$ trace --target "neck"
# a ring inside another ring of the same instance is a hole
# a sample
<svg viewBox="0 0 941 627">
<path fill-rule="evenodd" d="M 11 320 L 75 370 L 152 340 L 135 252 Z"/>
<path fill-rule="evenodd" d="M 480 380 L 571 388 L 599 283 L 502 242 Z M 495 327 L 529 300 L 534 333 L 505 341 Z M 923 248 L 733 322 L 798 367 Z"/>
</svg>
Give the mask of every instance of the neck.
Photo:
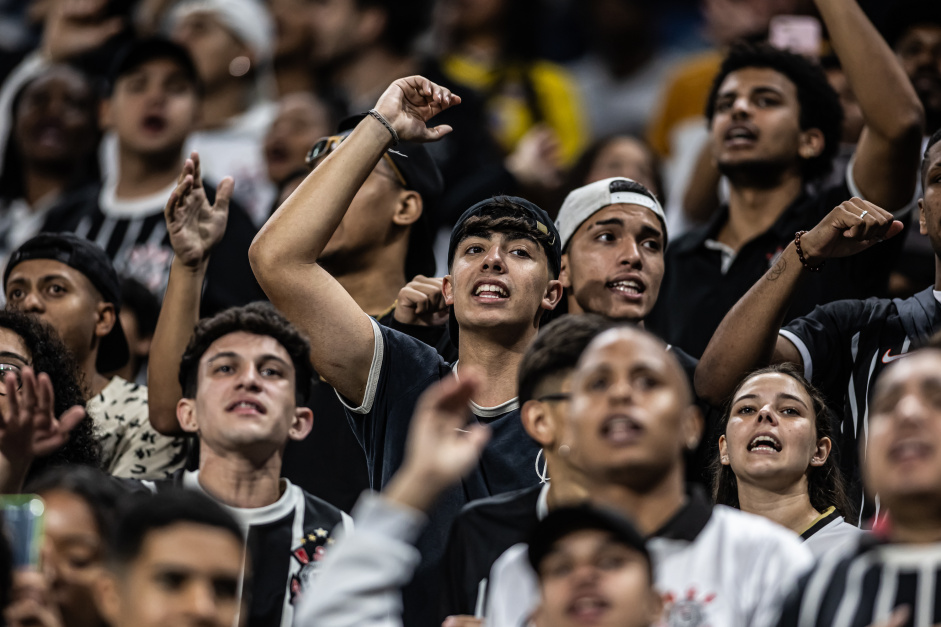
<svg viewBox="0 0 941 627">
<path fill-rule="evenodd" d="M 473 401 L 484 407 L 492 407 L 505 402 L 517 396 L 517 388 L 516 384 L 518 367 L 525 351 L 538 330 L 530 326 L 522 332 L 517 328 L 506 334 L 494 334 L 492 329 L 475 330 L 460 328 L 458 352 L 460 359 L 458 377 L 462 368 L 472 367 L 484 378 Z"/>
<path fill-rule="evenodd" d="M 30 206 L 35 208 L 36 203 L 48 195 L 52 195 L 60 193 L 64 189 L 68 179 L 60 173 L 46 173 L 37 168 L 26 166 L 24 191 L 25 199 Z"/>
<path fill-rule="evenodd" d="M 803 533 L 821 515 L 811 504 L 807 490 L 806 477 L 801 481 L 782 490 L 771 490 L 739 480 L 738 485 L 739 506 L 742 511 L 762 516 L 771 520 L 799 534 Z"/>
<path fill-rule="evenodd" d="M 926 495 L 922 497 L 911 495 L 888 502 L 883 501 L 883 505 L 890 513 L 889 519 L 890 539 L 894 542 L 914 544 L 941 543 L 941 504 L 936 495 Z"/>
<path fill-rule="evenodd" d="M 282 57 L 276 60 L 274 66 L 274 72 L 278 93 L 282 97 L 287 94 L 301 92 L 315 92 L 315 85 L 313 74 L 309 68 L 306 57 L 295 55 Z"/>
<path fill-rule="evenodd" d="M 203 96 L 200 112 L 200 129 L 212 129 L 221 127 L 226 125 L 230 119 L 244 113 L 249 107 L 249 91 L 243 79 L 224 80 Z"/>
<path fill-rule="evenodd" d="M 177 179 L 182 165 L 182 146 L 167 151 L 161 154 L 144 154 L 133 151 L 119 144 L 119 160 L 118 183 L 116 191 L 116 195 L 121 198 L 137 198 L 147 196 L 161 191 Z"/>
<path fill-rule="evenodd" d="M 775 184 L 761 185 L 752 183 L 746 184 L 732 184 L 730 190 L 728 222 L 720 229 L 719 240 L 737 251 L 745 244 L 770 228 L 793 201 L 799 197 L 803 189 L 803 179 L 795 172 L 785 172 Z"/>
<path fill-rule="evenodd" d="M 97 372 L 96 366 L 97 356 L 97 350 L 92 350 L 83 358 L 78 358 L 80 373 L 86 400 L 89 400 L 99 394 L 110 382 L 110 380 Z"/>
<path fill-rule="evenodd" d="M 321 265 L 333 276 L 367 314 L 375 316 L 385 313 L 396 300 L 400 289 L 407 284 L 403 262 L 407 249 L 407 236 L 403 245 L 388 246 L 378 250 L 363 267 L 356 267 L 341 260 L 332 263 L 328 260 L 320 261 Z"/>
<path fill-rule="evenodd" d="M 643 535 L 651 535 L 663 527 L 684 505 L 686 497 L 682 465 L 678 465 L 653 486 L 639 490 L 635 487 L 603 480 L 594 482 L 588 486 L 589 493 L 593 502 L 615 508 L 632 519 Z"/>
<path fill-rule="evenodd" d="M 251 460 L 242 455 L 226 451 L 216 451 L 201 440 L 200 449 L 199 483 L 208 492 L 228 506 L 246 509 L 263 507 L 275 503 L 281 496 L 280 478 L 281 462 L 281 453 L 268 456 L 260 461 Z"/>
<path fill-rule="evenodd" d="M 339 85 L 346 96 L 350 110 L 370 109 L 377 99 L 392 81 L 400 77 L 417 74 L 417 65 L 414 59 L 408 56 L 397 56 L 376 45 L 366 48 L 350 58 L 331 73 L 335 84 Z"/>
<path fill-rule="evenodd" d="M 590 496 L 585 478 L 582 474 L 562 459 L 558 453 L 553 453 L 544 447 L 543 451 L 551 479 L 549 483 L 549 491 L 547 497 L 547 504 L 550 511 L 559 507 L 574 505 L 587 501 Z"/>
</svg>

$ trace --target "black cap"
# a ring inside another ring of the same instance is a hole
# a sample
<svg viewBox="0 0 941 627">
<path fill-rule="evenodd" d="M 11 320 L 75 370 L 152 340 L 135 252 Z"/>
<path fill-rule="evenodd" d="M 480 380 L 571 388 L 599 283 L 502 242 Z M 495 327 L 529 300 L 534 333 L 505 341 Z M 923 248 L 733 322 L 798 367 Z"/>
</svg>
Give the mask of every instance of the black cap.
<svg viewBox="0 0 941 627">
<path fill-rule="evenodd" d="M 195 65 L 188 51 L 182 46 L 168 39 L 161 37 L 150 37 L 133 41 L 118 52 L 110 69 L 107 86 L 107 93 L 111 94 L 117 81 L 122 77 L 132 72 L 145 63 L 155 59 L 168 59 L 176 63 L 184 72 L 199 92 L 201 84 Z"/>
<path fill-rule="evenodd" d="M 434 251 L 434 235 L 431 228 L 430 213 L 435 202 L 443 191 L 444 183 L 440 169 L 431 154 L 423 144 L 403 141 L 386 152 L 405 179 L 405 188 L 416 192 L 422 197 L 423 211 L 418 220 L 411 225 L 405 268 L 407 281 L 420 274 L 430 277 L 436 275 L 436 265 Z M 345 137 L 369 114 L 363 113 L 344 118 L 338 125 L 338 134 Z"/>
<path fill-rule="evenodd" d="M 573 532 L 584 530 L 598 530 L 610 533 L 615 541 L 641 553 L 646 559 L 652 576 L 652 566 L 644 538 L 630 521 L 615 511 L 586 504 L 576 506 L 566 507 L 553 510 L 533 528 L 528 541 L 528 557 L 531 565 L 538 574 L 540 564 L 549 553 L 556 542 Z"/>
<path fill-rule="evenodd" d="M 549 241 L 539 240 L 545 252 L 554 277 L 558 277 L 561 264 L 561 238 L 555 225 L 546 212 L 530 201 L 514 196 L 496 196 L 477 203 L 465 211 L 460 217 L 451 231 L 448 252 L 448 271 L 450 272 L 457 246 L 464 233 L 463 225 L 468 219 L 480 215 L 487 215 L 495 210 L 512 211 L 529 222 L 531 231 L 540 232 L 550 237 Z M 456 320 L 452 305 L 448 325 L 451 342 L 456 346 L 458 345 L 459 326 Z"/>
<path fill-rule="evenodd" d="M 10 274 L 13 268 L 22 262 L 37 259 L 49 259 L 61 262 L 81 272 L 101 294 L 103 301 L 113 304 L 115 311 L 115 324 L 109 333 L 101 339 L 96 362 L 96 369 L 102 373 L 112 372 L 124 366 L 129 361 L 129 349 L 119 315 L 121 307 L 121 293 L 119 280 L 112 264 L 105 252 L 97 244 L 71 233 L 41 233 L 25 243 L 12 254 L 4 272 L 3 279 L 4 292 Z"/>
</svg>

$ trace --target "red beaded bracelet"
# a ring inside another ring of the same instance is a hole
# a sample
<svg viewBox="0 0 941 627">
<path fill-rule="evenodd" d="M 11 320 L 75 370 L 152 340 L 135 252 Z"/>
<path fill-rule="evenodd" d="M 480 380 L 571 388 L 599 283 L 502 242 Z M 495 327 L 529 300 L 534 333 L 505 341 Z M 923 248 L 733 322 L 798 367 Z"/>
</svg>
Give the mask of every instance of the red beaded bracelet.
<svg viewBox="0 0 941 627">
<path fill-rule="evenodd" d="M 796 231 L 794 241 L 798 257 L 802 264 L 808 271 L 815 272 L 820 272 L 825 264 L 825 260 L 816 266 L 809 265 L 805 259 L 801 248 L 800 239 L 807 231 L 806 230 Z"/>
</svg>

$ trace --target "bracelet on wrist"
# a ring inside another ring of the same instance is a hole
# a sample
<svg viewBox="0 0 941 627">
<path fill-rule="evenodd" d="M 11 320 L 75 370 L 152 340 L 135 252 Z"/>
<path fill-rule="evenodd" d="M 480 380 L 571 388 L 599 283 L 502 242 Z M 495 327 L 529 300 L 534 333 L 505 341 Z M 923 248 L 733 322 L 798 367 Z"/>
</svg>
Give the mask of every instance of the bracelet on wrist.
<svg viewBox="0 0 941 627">
<path fill-rule="evenodd" d="M 385 126 L 392 136 L 392 147 L 397 146 L 399 142 L 399 136 L 387 119 L 379 112 L 375 109 L 369 109 L 368 114 L 376 119 Z"/>
<path fill-rule="evenodd" d="M 809 271 L 814 272 L 820 272 L 825 264 L 825 260 L 816 266 L 811 266 L 805 259 L 801 246 L 800 240 L 803 235 L 807 233 L 807 230 L 802 230 L 795 233 L 795 237 L 794 241 L 798 257 L 803 266 Z"/>
</svg>

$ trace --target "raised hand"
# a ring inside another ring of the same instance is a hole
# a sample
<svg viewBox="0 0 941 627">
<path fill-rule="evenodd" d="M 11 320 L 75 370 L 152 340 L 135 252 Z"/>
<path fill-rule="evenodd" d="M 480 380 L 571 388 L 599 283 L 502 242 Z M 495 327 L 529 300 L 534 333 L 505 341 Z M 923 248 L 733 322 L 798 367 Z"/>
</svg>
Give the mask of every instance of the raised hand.
<svg viewBox="0 0 941 627">
<path fill-rule="evenodd" d="M 456 377 L 448 377 L 427 389 L 418 401 L 410 426 L 404 463 L 385 490 L 386 498 L 419 510 L 427 511 L 443 490 L 459 480 L 473 468 L 490 436 L 489 427 L 470 421 L 469 400 L 479 385 L 479 377 L 471 371 L 462 371 L 460 380 Z"/>
<path fill-rule="evenodd" d="M 385 117 L 396 131 L 400 139 L 405 141 L 424 142 L 436 141 L 453 130 L 451 126 L 445 125 L 428 127 L 426 123 L 438 113 L 460 103 L 462 99 L 446 88 L 440 86 L 421 76 L 411 76 L 397 80 L 390 85 L 378 100 L 375 109 Z"/>
<path fill-rule="evenodd" d="M 842 203 L 831 211 L 823 220 L 801 238 L 801 247 L 808 265 L 817 265 L 827 259 L 854 255 L 882 241 L 898 234 L 903 230 L 903 224 L 893 218 L 891 213 L 867 201 L 855 197 Z"/>
<path fill-rule="evenodd" d="M 442 278 L 429 278 L 418 274 L 414 279 L 401 289 L 398 295 L 394 316 L 397 321 L 406 324 L 426 326 L 440 326 L 448 322 L 449 311 L 442 292 Z"/>
<path fill-rule="evenodd" d="M 176 187 L 167 202 L 164 212 L 171 245 L 178 259 L 187 267 L 195 267 L 208 260 L 211 249 L 223 238 L 226 226 L 230 201 L 234 186 L 232 177 L 226 177 L 218 184 L 215 205 L 210 205 L 203 186 L 198 153 L 194 151 L 185 163 Z"/>
<path fill-rule="evenodd" d="M 37 377 L 31 367 L 22 369 L 20 390 L 15 374 L 8 373 L 2 383 L 7 405 L 0 415 L 0 489 L 16 492 L 34 458 L 51 454 L 67 442 L 70 433 L 86 415 L 84 408 L 77 406 L 70 408 L 57 418 L 54 414 L 54 394 L 51 380 L 47 374 L 41 372 Z"/>
<path fill-rule="evenodd" d="M 66 60 L 99 47 L 112 37 L 122 31 L 125 26 L 124 18 L 117 16 L 108 16 L 106 13 L 109 0 L 53 0 L 44 28 L 42 46 L 43 55 L 51 61 L 57 62 Z"/>
</svg>

